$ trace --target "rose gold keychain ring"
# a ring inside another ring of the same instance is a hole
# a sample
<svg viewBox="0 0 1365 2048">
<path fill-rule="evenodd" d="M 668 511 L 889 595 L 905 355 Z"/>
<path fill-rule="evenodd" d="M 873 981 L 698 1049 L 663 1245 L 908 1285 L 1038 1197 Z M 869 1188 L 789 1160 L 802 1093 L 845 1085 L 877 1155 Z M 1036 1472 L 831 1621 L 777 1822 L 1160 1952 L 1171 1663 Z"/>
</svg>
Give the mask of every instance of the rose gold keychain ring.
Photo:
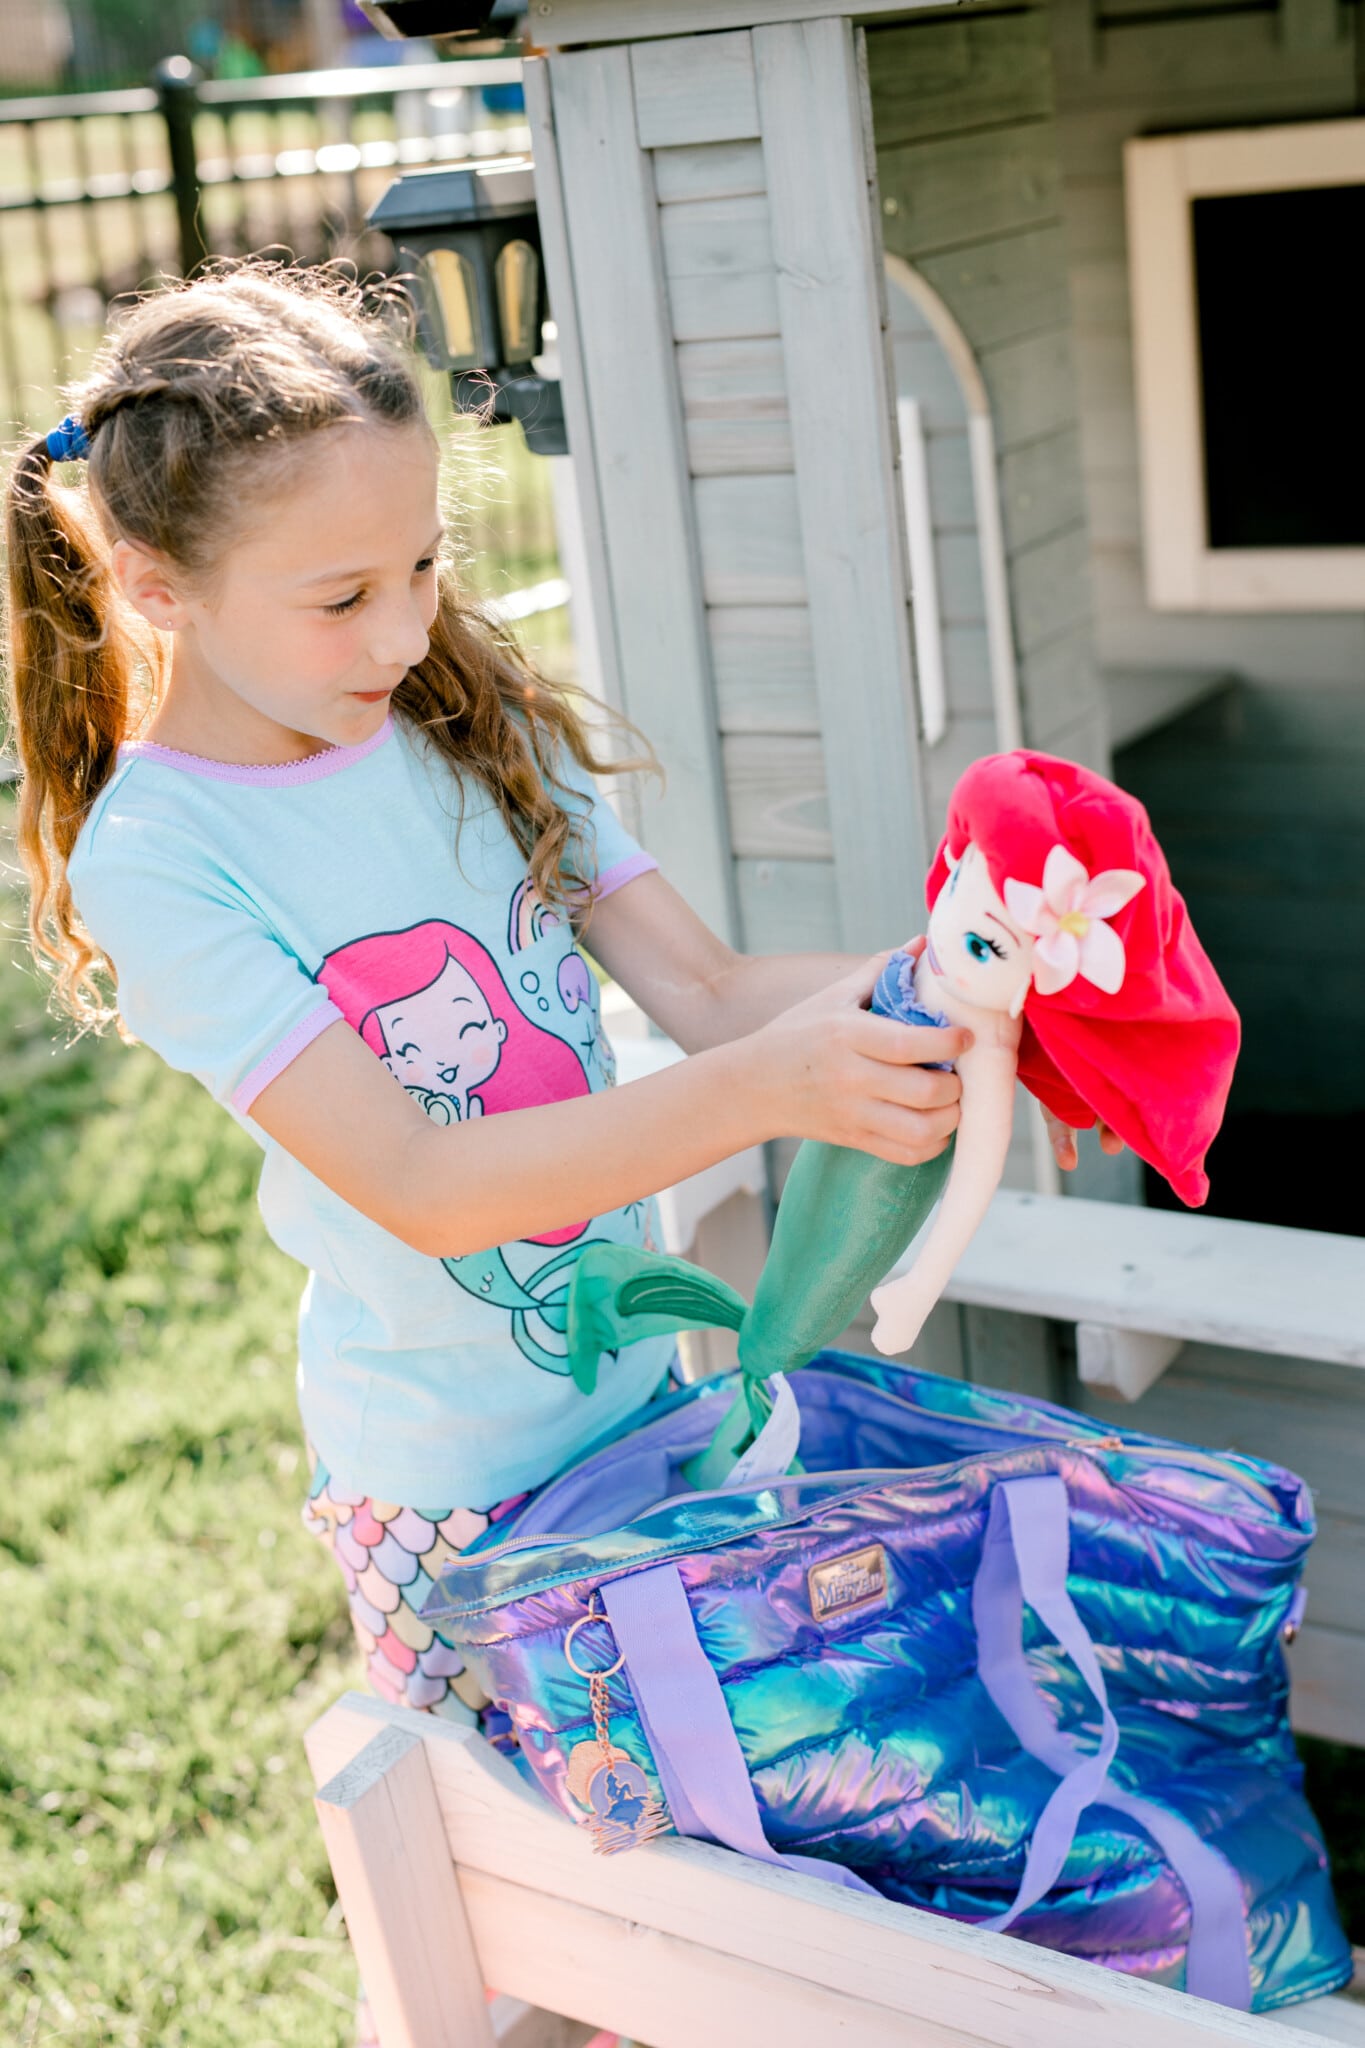
<svg viewBox="0 0 1365 2048">
<path fill-rule="evenodd" d="M 578 1633 L 592 1622 L 601 1622 L 611 1627 L 607 1615 L 593 1604 L 598 1599 L 598 1589 L 594 1588 L 590 1599 L 588 1611 L 573 1624 L 567 1632 L 564 1644 L 564 1654 L 569 1665 L 576 1675 L 586 1680 L 596 1677 L 607 1679 L 616 1675 L 623 1669 L 626 1660 L 624 1652 L 619 1654 L 616 1661 L 609 1669 L 599 1672 L 588 1671 L 578 1664 L 573 1654 L 573 1646 Z"/>
</svg>

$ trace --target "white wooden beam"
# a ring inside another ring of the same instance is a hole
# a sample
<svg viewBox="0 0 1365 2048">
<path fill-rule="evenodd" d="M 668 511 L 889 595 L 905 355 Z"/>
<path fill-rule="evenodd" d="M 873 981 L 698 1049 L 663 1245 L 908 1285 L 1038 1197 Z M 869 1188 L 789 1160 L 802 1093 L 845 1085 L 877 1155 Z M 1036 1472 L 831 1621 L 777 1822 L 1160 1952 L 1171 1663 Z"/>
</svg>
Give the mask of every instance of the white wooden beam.
<svg viewBox="0 0 1365 2048">
<path fill-rule="evenodd" d="M 383 2048 L 496 2048 L 482 1975 L 442 1824 L 424 1744 L 409 1727 L 384 1725 L 319 1788 L 315 1803 L 347 1927 Z"/>
<path fill-rule="evenodd" d="M 566 405 L 572 455 L 589 454 L 593 487 L 585 502 L 585 526 L 597 527 L 605 588 L 596 611 L 603 642 L 613 641 L 620 704 L 655 745 L 667 772 L 667 788 L 641 790 L 641 836 L 664 870 L 710 926 L 729 940 L 737 936 L 734 884 L 684 436 L 650 159 L 637 140 L 630 52 L 623 48 L 577 52 L 548 59 L 548 92 L 534 84 L 535 133 L 553 141 L 562 220 L 545 247 L 551 300 L 572 308 L 575 348 L 564 360 L 566 378 L 578 378 L 574 406 Z"/>
<path fill-rule="evenodd" d="M 580 611 L 586 611 L 592 622 L 590 657 L 594 669 L 584 686 L 599 689 L 605 700 L 619 710 L 623 700 L 618 651 L 610 611 L 610 593 L 601 502 L 563 194 L 561 186 L 548 64 L 533 58 L 524 64 L 523 85 L 535 163 L 536 204 L 551 307 L 557 331 L 555 350 L 570 450 L 567 489 L 576 501 L 583 568 L 588 580 L 581 603 L 573 607 L 575 631 Z"/>
<path fill-rule="evenodd" d="M 831 18 L 756 28 L 753 38 L 806 587 L 843 939 L 847 947 L 874 949 L 905 925 L 912 877 L 923 872 L 927 856 L 913 696 L 903 529 L 895 448 L 894 387 L 887 345 L 880 225 L 874 216 L 875 173 L 864 84 L 849 20 Z"/>
<path fill-rule="evenodd" d="M 907 533 L 915 650 L 916 683 L 923 741 L 928 748 L 938 744 L 947 730 L 947 699 L 943 645 L 937 587 L 933 517 L 929 483 L 927 449 L 921 405 L 917 399 L 902 395 L 897 400 L 904 511 Z"/>
<path fill-rule="evenodd" d="M 315 1779 L 342 1768 L 385 1725 L 407 1729 L 420 1718 L 442 1830 L 456 1865 L 481 1966 L 512 1996 L 647 2038 L 658 2048 L 751 2048 L 755 2038 L 780 2037 L 789 2048 L 825 2048 L 832 2036 L 878 2048 L 1091 2048 L 1101 2039 L 1107 2048 L 1313 2048 L 1314 2036 L 1289 2021 L 1283 2027 L 1039 1947 L 746 1859 L 708 1844 L 668 1837 L 622 1857 L 603 1857 L 471 1729 L 350 1694 L 309 1730 L 307 1745 Z"/>
<path fill-rule="evenodd" d="M 1127 1402 L 1137 1401 L 1155 1383 L 1184 1347 L 1181 1338 L 1114 1327 L 1084 1320 L 1076 1325 L 1077 1367 L 1081 1382 Z"/>
<path fill-rule="evenodd" d="M 1103 1202 L 1001 1190 L 944 1292 L 950 1300 L 1115 1330 L 1365 1367 L 1365 1242 L 1358 1238 Z M 913 1243 L 895 1270 L 908 1270 L 917 1250 Z"/>
<path fill-rule="evenodd" d="M 830 0 L 531 0 L 529 28 L 540 45 L 558 47 L 635 41 L 664 36 L 699 35 L 710 32 L 741 29 L 769 23 L 802 21 L 831 16 Z M 843 17 L 860 20 L 912 14 L 922 6 L 942 4 L 942 0 L 861 0 Z"/>
</svg>

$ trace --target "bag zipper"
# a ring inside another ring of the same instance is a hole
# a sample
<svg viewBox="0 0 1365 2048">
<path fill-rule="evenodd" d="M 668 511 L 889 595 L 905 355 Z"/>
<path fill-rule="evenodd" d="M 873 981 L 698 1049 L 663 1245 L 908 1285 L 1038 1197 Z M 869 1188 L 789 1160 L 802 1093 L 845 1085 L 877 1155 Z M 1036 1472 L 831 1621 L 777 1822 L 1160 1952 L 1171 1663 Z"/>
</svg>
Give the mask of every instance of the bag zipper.
<svg viewBox="0 0 1365 2048">
<path fill-rule="evenodd" d="M 1257 1481 L 1227 1465 L 1214 1454 L 1170 1446 L 1130 1446 L 1119 1436 L 1039 1439 L 1036 1447 L 1045 1448 L 1049 1444 L 1088 1453 L 1132 1449 L 1136 1455 L 1156 1453 L 1166 1460 L 1194 1461 L 1259 1493 L 1279 1515 L 1281 1511 L 1274 1495 Z M 764 1525 L 765 1531 L 790 1528 L 828 1508 L 839 1506 L 904 1475 L 905 1468 L 885 1468 L 859 1475 L 859 1483 L 814 1502 Z M 562 1532 L 526 1537 L 510 1537 L 500 1544 L 466 1557 L 450 1558 L 442 1568 L 442 1579 L 450 1572 L 475 1567 L 518 1551 L 564 1543 L 592 1542 L 592 1538 Z M 638 1556 L 620 1562 L 620 1571 L 643 1567 L 682 1550 L 710 1550 L 732 1540 L 733 1532 L 724 1532 L 708 1542 L 692 1537 L 670 1544 L 660 1544 Z M 785 1481 L 776 1479 L 751 1488 L 721 1489 L 685 1496 L 692 1501 L 726 1498 L 730 1493 L 779 1487 Z M 520 1597 L 584 1575 L 580 1572 L 564 1571 L 506 1597 Z M 496 1599 L 462 1610 L 467 1613 L 482 1612 L 502 1602 Z M 925 1466 L 924 1472 L 943 1468 Z M 822 1475 L 803 1475 L 815 1479 Z M 619 1575 L 607 1567 L 612 1576 Z"/>
</svg>

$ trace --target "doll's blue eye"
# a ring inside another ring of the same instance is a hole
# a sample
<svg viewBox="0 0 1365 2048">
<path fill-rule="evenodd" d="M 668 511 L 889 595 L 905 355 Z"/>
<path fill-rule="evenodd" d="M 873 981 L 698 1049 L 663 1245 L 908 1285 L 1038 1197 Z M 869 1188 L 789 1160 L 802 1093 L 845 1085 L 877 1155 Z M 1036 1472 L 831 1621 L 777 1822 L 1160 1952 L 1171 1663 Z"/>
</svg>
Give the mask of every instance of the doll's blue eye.
<svg viewBox="0 0 1365 2048">
<path fill-rule="evenodd" d="M 972 960 L 978 964 L 984 964 L 993 956 L 1002 960 L 1005 956 L 1004 949 L 994 941 L 973 932 L 968 932 L 964 939 L 965 947 Z"/>
</svg>

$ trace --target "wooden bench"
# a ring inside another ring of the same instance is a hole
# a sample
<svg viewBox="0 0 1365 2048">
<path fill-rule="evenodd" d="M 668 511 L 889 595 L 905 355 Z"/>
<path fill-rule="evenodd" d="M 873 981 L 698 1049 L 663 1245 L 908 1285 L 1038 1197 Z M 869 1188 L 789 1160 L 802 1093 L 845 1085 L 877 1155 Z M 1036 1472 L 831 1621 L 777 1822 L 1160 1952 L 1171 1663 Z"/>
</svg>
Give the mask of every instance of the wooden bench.
<svg viewBox="0 0 1365 2048">
<path fill-rule="evenodd" d="M 516 2048 L 563 2048 L 565 2017 L 663 2048 L 831 2048 L 1150 2048 L 1313 2048 L 1324 2039 L 1365 2047 L 1365 2004 L 1346 1994 L 1264 2018 L 1249 2017 L 1050 1951 L 744 1859 L 723 1848 L 671 1837 L 607 1859 L 477 1734 L 433 1717 L 349 1693 L 312 1726 L 306 1739 L 322 1826 L 343 1910 L 384 2048 L 492 2048 L 498 2033 L 484 1987 L 493 1984 L 520 2017 Z"/>
<path fill-rule="evenodd" d="M 1292 1357 L 1365 1366 L 1365 1240 L 1106 1202 L 1001 1190 L 944 1292 L 949 1301 L 1075 1323 L 1080 1379 L 1129 1401 L 1139 1399 L 1190 1341 Z M 667 1248 L 687 1252 L 705 1215 L 740 1190 L 755 1192 L 762 1186 L 762 1157 L 756 1149 L 706 1171 L 661 1197 Z M 621 1030 L 622 1004 L 610 1016 L 622 1082 L 640 1078 L 683 1057 L 669 1039 Z M 903 1271 L 916 1256 L 913 1244 L 894 1270 Z"/>
<path fill-rule="evenodd" d="M 1365 1240 L 1126 1205 L 1001 1190 L 945 1290 L 949 1300 L 1076 1323 L 1079 1377 L 1129 1400 L 1138 1399 L 1189 1341 L 1356 1366 L 1365 1365 Z M 895 1270 L 907 1269 L 916 1254 L 913 1244 Z"/>
</svg>

